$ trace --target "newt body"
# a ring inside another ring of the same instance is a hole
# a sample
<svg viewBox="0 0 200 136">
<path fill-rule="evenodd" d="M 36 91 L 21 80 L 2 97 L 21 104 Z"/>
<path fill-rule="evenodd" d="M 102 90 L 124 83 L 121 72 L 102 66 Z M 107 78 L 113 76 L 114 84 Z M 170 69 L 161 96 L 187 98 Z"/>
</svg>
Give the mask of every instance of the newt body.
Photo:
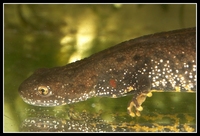
<svg viewBox="0 0 200 136">
<path fill-rule="evenodd" d="M 129 105 L 128 110 L 129 114 L 134 117 L 135 115 L 140 116 L 141 106 L 147 96 L 151 96 L 151 91 L 168 91 L 189 92 L 196 91 L 196 28 L 187 28 L 189 29 L 184 29 L 165 32 L 144 36 L 124 42 L 79 61 L 60 67 L 48 68 L 40 69 L 35 72 L 19 86 L 19 94 L 26 103 L 37 106 L 55 106 L 68 104 L 83 101 L 89 98 L 99 96 L 103 96 L 115 98 L 133 94 L 133 98 Z"/>
</svg>

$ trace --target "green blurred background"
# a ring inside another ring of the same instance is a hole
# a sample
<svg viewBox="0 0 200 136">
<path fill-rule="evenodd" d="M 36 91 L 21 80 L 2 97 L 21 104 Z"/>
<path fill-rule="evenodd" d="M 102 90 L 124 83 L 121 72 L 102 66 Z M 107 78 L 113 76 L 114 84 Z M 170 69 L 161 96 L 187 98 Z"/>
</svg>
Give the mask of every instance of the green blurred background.
<svg viewBox="0 0 200 136">
<path fill-rule="evenodd" d="M 171 30 L 196 26 L 196 4 L 172 4 L 170 5 L 164 4 L 99 4 L 95 5 L 91 4 L 9 4 L 4 4 L 4 91 L 4 132 L 18 132 L 21 123 L 25 117 L 24 113 L 26 108 L 35 108 L 24 103 L 18 93 L 18 88 L 21 82 L 33 73 L 37 69 L 43 67 L 50 67 L 61 66 L 74 61 L 90 56 L 90 55 L 124 41 L 148 34 L 158 32 Z M 196 108 L 196 95 L 185 93 L 154 93 L 152 98 L 147 98 L 147 101 L 143 104 L 145 108 L 142 114 L 148 114 L 148 111 L 156 111 L 170 113 L 176 112 L 181 113 L 191 113 L 195 118 Z M 100 110 L 115 114 L 120 112 L 124 112 L 125 118 L 129 119 L 126 114 L 126 108 L 132 97 L 126 97 L 117 99 L 105 98 L 94 98 L 85 102 L 80 103 L 71 106 L 78 108 L 75 110 L 84 110 L 88 107 L 87 111 L 96 112 Z M 196 123 L 194 118 L 193 124 Z M 169 108 L 164 107 L 169 105 Z"/>
</svg>

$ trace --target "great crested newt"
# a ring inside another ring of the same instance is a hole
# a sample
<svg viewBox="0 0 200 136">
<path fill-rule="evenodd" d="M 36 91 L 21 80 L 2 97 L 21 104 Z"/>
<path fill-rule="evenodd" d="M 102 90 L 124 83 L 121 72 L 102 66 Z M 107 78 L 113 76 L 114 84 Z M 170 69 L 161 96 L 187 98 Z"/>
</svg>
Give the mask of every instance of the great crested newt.
<svg viewBox="0 0 200 136">
<path fill-rule="evenodd" d="M 36 70 L 33 74 L 22 83 L 19 88 L 19 94 L 26 103 L 37 106 L 45 106 L 43 107 L 64 105 L 87 100 L 89 98 L 98 96 L 102 96 L 116 98 L 129 95 L 132 95 L 133 97 L 127 109 L 131 117 L 140 116 L 140 113 L 143 109 L 141 105 L 145 100 L 147 96 L 151 96 L 151 92 L 156 91 L 196 92 L 196 28 L 188 28 L 186 29 L 176 30 L 167 32 L 163 32 L 149 35 L 123 42 L 117 45 L 95 54 L 89 57 L 64 66 L 51 68 L 44 68 Z"/>
</svg>

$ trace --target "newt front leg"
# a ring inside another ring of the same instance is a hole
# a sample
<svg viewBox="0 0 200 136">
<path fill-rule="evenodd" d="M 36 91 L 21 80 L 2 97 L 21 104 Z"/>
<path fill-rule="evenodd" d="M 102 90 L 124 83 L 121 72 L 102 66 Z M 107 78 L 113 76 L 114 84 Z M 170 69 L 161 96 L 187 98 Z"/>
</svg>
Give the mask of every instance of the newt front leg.
<svg viewBox="0 0 200 136">
<path fill-rule="evenodd" d="M 134 91 L 132 100 L 129 104 L 128 108 L 127 109 L 130 116 L 135 117 L 135 115 L 138 116 L 140 116 L 140 111 L 144 110 L 143 109 L 143 107 L 141 106 L 144 101 L 145 101 L 147 96 L 150 97 L 152 96 L 152 93 L 150 91 L 151 83 L 149 78 L 145 75 L 140 75 L 137 81 L 135 82 L 139 83 L 137 85 L 137 90 Z M 133 108 L 135 108 L 135 113 L 133 112 Z"/>
<path fill-rule="evenodd" d="M 147 94 L 143 93 L 135 97 L 134 96 L 131 102 L 130 101 L 128 108 L 127 109 L 130 116 L 135 117 L 135 115 L 138 116 L 140 116 L 140 111 L 144 110 L 143 109 L 143 107 L 141 106 L 144 101 L 145 101 L 147 96 L 150 97 L 152 96 L 152 93 L 150 92 Z M 135 113 L 133 112 L 133 108 L 135 108 Z"/>
</svg>

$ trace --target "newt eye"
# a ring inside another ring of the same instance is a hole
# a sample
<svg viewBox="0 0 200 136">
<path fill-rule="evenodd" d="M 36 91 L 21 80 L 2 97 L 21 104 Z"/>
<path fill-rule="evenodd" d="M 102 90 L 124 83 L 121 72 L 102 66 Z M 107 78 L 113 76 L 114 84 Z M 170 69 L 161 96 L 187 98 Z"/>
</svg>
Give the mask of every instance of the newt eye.
<svg viewBox="0 0 200 136">
<path fill-rule="evenodd" d="M 49 86 L 40 86 L 39 85 L 38 90 L 39 95 L 44 96 L 48 96 L 49 92 L 50 94 L 50 90 Z"/>
</svg>

